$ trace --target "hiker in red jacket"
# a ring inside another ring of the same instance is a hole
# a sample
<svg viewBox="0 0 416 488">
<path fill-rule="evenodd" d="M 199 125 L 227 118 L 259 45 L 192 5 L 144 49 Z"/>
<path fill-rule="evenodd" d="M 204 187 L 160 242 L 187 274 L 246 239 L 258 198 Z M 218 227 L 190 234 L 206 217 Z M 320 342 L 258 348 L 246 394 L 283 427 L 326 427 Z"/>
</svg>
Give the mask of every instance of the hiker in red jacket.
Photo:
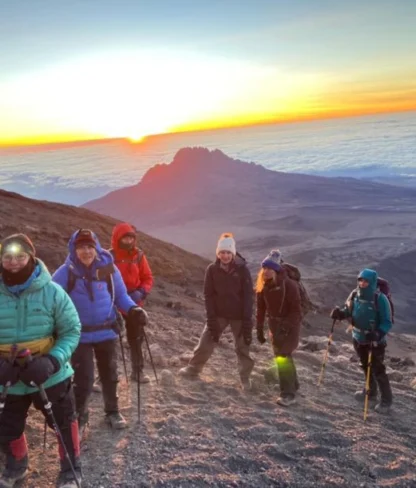
<svg viewBox="0 0 416 488">
<path fill-rule="evenodd" d="M 115 226 L 112 233 L 112 249 L 109 249 L 113 256 L 114 261 L 121 274 L 129 295 L 138 306 L 142 307 L 146 297 L 150 292 L 153 285 L 153 278 L 151 270 L 145 255 L 137 246 L 137 241 L 135 229 L 129 223 L 122 223 Z M 137 372 L 139 370 L 139 379 L 141 383 L 148 383 L 151 379 L 143 373 L 142 337 L 137 342 L 137 327 L 131 327 L 128 320 L 126 320 L 127 339 L 129 343 L 130 349 L 132 368 L 131 380 L 138 381 Z"/>
</svg>

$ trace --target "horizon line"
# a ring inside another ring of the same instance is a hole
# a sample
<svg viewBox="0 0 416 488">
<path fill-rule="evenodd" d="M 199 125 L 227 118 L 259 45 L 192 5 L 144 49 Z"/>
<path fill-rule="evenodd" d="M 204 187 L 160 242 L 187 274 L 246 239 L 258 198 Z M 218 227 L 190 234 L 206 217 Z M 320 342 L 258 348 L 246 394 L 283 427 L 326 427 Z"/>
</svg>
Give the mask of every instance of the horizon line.
<svg viewBox="0 0 416 488">
<path fill-rule="evenodd" d="M 51 139 L 50 141 L 34 142 L 20 142 L 0 143 L 0 149 L 27 148 L 37 148 L 68 145 L 87 145 L 114 142 L 115 141 L 126 142 L 133 145 L 142 143 L 150 138 L 173 136 L 184 134 L 193 134 L 203 132 L 211 132 L 225 130 L 254 127 L 276 125 L 281 125 L 299 123 L 311 123 L 325 120 L 362 117 L 387 114 L 414 112 L 416 107 L 390 110 L 373 111 L 362 113 L 328 113 L 321 115 L 304 116 L 299 118 L 277 119 L 266 119 L 262 121 L 252 123 L 232 124 L 195 129 L 170 130 L 166 132 L 147 134 L 140 137 L 136 140 L 128 136 L 110 137 L 88 136 L 85 138 L 64 138 L 60 140 Z"/>
</svg>

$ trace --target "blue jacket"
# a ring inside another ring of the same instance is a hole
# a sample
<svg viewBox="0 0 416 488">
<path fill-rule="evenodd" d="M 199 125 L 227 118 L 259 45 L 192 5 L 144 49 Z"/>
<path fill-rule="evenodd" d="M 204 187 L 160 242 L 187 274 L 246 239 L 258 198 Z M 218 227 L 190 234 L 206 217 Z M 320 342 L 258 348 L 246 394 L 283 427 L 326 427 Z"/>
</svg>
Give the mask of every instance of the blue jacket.
<svg viewBox="0 0 416 488">
<path fill-rule="evenodd" d="M 57 384 L 72 376 L 73 370 L 69 361 L 79 342 L 81 325 L 76 309 L 66 293 L 59 286 L 52 282 L 51 276 L 43 262 L 37 259 L 37 264 L 31 276 L 24 284 L 7 288 L 0 276 L 0 342 L 2 346 L 25 343 L 55 336 L 56 340 L 48 353 L 58 360 L 60 369 L 45 382 L 44 387 L 48 388 Z M 23 382 L 19 381 L 9 389 L 8 393 L 16 395 L 27 395 L 37 391 L 39 389 L 26 386 Z"/>
<path fill-rule="evenodd" d="M 80 343 L 95 343 L 117 339 L 117 334 L 110 326 L 116 322 L 116 307 L 126 314 L 131 307 L 138 306 L 129 296 L 118 268 L 114 266 L 114 271 L 111 275 L 114 293 L 114 300 L 112 297 L 106 279 L 100 280 L 96 278 L 98 269 L 113 263 L 113 258 L 110 253 L 102 248 L 95 233 L 97 257 L 89 268 L 82 264 L 76 256 L 74 241 L 78 230 L 72 236 L 68 244 L 69 253 L 64 264 L 56 270 L 52 279 L 67 291 L 70 271 L 76 278 L 75 285 L 69 294 L 79 314 L 82 326 Z M 84 331 L 87 326 L 89 331 Z M 91 328 L 97 329 L 91 331 Z"/>
<path fill-rule="evenodd" d="M 377 272 L 370 269 L 365 269 L 359 274 L 358 278 L 363 278 L 369 282 L 368 288 L 358 288 L 352 292 L 350 296 L 347 300 L 346 305 L 343 311 L 346 317 L 350 317 L 353 325 L 353 338 L 363 344 L 369 343 L 364 334 L 372 329 L 381 332 L 382 336 L 379 342 L 386 343 L 386 335 L 392 327 L 392 316 L 390 304 L 386 296 L 382 293 L 377 293 Z"/>
</svg>

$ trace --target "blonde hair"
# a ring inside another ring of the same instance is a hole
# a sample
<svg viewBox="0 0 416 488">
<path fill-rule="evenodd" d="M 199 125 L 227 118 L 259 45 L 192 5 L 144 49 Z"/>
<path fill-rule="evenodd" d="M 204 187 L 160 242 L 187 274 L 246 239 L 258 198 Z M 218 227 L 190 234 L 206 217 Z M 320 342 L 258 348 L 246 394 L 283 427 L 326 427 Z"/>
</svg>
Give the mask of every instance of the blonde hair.
<svg viewBox="0 0 416 488">
<path fill-rule="evenodd" d="M 264 277 L 264 273 L 265 269 L 263 268 L 262 267 L 258 273 L 256 282 L 255 291 L 256 293 L 260 293 L 263 291 L 264 287 L 266 281 Z M 276 279 L 276 273 L 273 269 L 273 281 L 277 280 Z"/>
</svg>

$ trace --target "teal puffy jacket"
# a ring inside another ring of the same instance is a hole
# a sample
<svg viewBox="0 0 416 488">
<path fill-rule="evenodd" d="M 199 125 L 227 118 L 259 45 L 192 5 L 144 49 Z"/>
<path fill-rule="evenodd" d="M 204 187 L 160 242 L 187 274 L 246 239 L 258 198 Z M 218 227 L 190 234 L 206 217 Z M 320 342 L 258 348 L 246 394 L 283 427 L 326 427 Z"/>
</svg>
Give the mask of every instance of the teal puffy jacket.
<svg viewBox="0 0 416 488">
<path fill-rule="evenodd" d="M 367 288 L 358 288 L 354 290 L 348 299 L 345 307 L 342 311 L 346 318 L 350 317 L 353 325 L 353 338 L 360 343 L 365 344 L 369 342 L 364 335 L 373 329 L 382 333 L 382 337 L 379 342 L 386 343 L 385 335 L 389 332 L 392 327 L 392 314 L 390 304 L 386 296 L 382 293 L 377 293 L 377 272 L 370 269 L 365 269 L 359 274 L 358 278 L 362 278 L 370 282 Z"/>
<path fill-rule="evenodd" d="M 78 314 L 70 298 L 63 289 L 52 281 L 51 276 L 43 262 L 37 259 L 37 263 L 40 267 L 40 273 L 18 297 L 10 292 L 3 282 L 0 275 L 0 344 L 6 345 L 37 340 L 55 335 L 56 340 L 49 353 L 59 361 L 60 369 L 48 379 L 44 386 L 48 388 L 63 381 L 72 376 L 73 370 L 70 363 L 70 359 L 79 342 L 81 326 Z M 8 389 L 8 394 L 23 395 L 35 393 L 39 389 L 26 386 L 23 382 L 20 381 Z"/>
</svg>

